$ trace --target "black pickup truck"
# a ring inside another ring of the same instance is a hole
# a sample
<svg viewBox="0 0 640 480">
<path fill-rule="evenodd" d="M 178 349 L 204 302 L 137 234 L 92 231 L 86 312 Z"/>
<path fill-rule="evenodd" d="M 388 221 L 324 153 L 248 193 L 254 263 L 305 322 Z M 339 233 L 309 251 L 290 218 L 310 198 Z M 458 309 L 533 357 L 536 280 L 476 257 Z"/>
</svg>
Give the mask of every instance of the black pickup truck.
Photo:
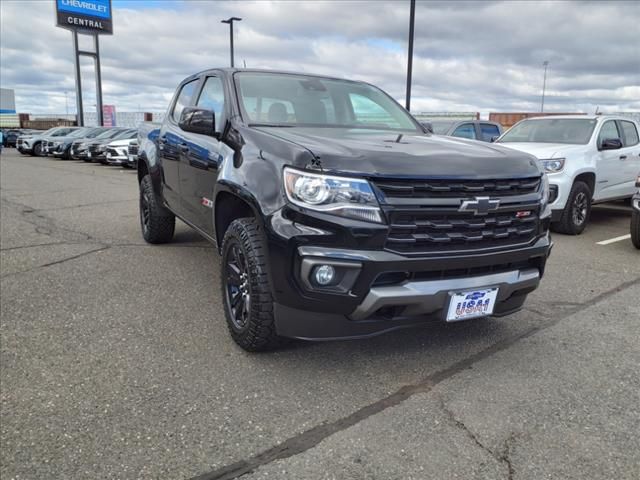
<svg viewBox="0 0 640 480">
<path fill-rule="evenodd" d="M 366 337 L 435 320 L 451 322 L 486 316 L 503 316 L 520 310 L 527 295 L 539 285 L 552 244 L 549 235 L 548 181 L 534 157 L 497 145 L 431 135 L 386 93 L 367 83 L 304 74 L 242 69 L 213 69 L 190 76 L 179 85 L 162 124 L 143 124 L 139 131 L 138 172 L 142 234 L 147 243 L 163 243 L 172 240 L 176 216 L 216 245 L 221 255 L 221 287 L 229 333 L 242 348 L 252 351 L 273 348 L 284 337 L 317 340 Z"/>
</svg>

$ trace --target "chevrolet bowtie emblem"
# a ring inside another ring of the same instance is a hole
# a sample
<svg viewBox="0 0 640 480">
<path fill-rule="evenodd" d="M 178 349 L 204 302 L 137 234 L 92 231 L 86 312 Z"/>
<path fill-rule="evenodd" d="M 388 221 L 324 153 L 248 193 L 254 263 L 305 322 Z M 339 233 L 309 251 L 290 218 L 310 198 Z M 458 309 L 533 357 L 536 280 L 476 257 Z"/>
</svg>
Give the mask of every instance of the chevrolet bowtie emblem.
<svg viewBox="0 0 640 480">
<path fill-rule="evenodd" d="M 492 211 L 497 210 L 501 201 L 496 199 L 491 199 L 488 197 L 476 197 L 472 200 L 467 200 L 463 201 L 458 211 L 464 212 L 462 211 L 472 212 L 476 215 L 485 215 Z"/>
</svg>

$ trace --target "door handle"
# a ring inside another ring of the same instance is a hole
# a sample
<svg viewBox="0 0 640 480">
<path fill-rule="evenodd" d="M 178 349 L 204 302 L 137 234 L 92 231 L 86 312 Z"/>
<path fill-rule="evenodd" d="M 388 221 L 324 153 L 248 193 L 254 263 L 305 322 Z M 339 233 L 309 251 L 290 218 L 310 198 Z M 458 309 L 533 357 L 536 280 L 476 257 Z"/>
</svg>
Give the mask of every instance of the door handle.
<svg viewBox="0 0 640 480">
<path fill-rule="evenodd" d="M 619 159 L 622 160 L 623 160 L 627 159 L 627 155 L 620 155 Z"/>
</svg>

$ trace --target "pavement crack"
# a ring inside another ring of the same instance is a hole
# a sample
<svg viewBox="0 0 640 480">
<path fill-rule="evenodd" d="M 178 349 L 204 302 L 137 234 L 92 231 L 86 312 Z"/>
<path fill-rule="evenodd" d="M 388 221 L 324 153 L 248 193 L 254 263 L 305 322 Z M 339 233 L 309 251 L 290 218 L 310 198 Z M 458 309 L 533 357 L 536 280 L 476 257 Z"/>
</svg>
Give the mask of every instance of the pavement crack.
<svg viewBox="0 0 640 480">
<path fill-rule="evenodd" d="M 508 471 L 508 480 L 513 480 L 515 475 L 515 469 L 511 460 L 510 456 L 512 448 L 516 438 L 516 433 L 511 433 L 504 443 L 504 447 L 502 452 L 498 459 L 504 463 L 507 467 Z"/>
<path fill-rule="evenodd" d="M 119 200 L 89 203 L 72 205 L 68 206 L 47 208 L 43 209 L 39 209 L 39 211 L 47 212 L 48 211 L 55 211 L 71 209 L 87 207 L 96 206 L 100 206 L 116 204 L 121 203 L 130 203 L 138 200 L 135 198 L 133 199 Z"/>
<path fill-rule="evenodd" d="M 2 279 L 13 276 L 17 275 L 31 272 L 52 266 L 57 265 L 73 260 L 92 254 L 100 252 L 111 248 L 110 246 L 104 245 L 102 247 L 84 252 L 52 262 L 41 265 L 21 271 L 9 273 L 0 277 Z"/>
<path fill-rule="evenodd" d="M 329 423 L 324 423 L 311 428 L 251 457 L 194 477 L 190 480 L 233 480 L 250 473 L 267 464 L 302 453 L 316 446 L 325 439 L 334 434 L 347 429 L 378 413 L 402 403 L 416 394 L 429 392 L 440 383 L 471 367 L 475 364 L 507 349 L 515 344 L 551 327 L 556 325 L 567 318 L 635 285 L 640 283 L 640 277 L 621 284 L 573 308 L 565 310 L 554 320 L 527 330 L 517 335 L 504 339 L 441 370 L 434 373 L 415 384 L 405 385 L 390 395 L 363 407 L 344 417 Z M 493 456 L 500 459 L 507 465 L 510 480 L 514 474 L 510 459 L 510 440 L 501 455 Z M 484 450 L 491 452 L 474 436 L 474 441 Z M 470 431 L 464 427 L 471 435 Z"/>
<path fill-rule="evenodd" d="M 474 444 L 484 451 L 493 458 L 506 466 L 507 470 L 508 480 L 513 480 L 515 471 L 510 458 L 511 447 L 516 437 L 515 433 L 511 433 L 508 438 L 504 441 L 504 446 L 501 452 L 496 452 L 481 442 L 478 436 L 463 422 L 457 418 L 452 410 L 447 407 L 443 398 L 439 396 L 438 397 L 440 407 L 445 414 L 448 421 L 466 434 L 466 436 L 472 440 Z"/>
</svg>

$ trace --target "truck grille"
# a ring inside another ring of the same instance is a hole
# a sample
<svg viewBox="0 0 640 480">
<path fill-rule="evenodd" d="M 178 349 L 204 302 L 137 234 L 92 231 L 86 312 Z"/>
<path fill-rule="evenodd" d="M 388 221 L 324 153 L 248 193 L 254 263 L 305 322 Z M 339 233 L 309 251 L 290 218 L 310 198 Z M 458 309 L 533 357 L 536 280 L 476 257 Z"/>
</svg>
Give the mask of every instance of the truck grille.
<svg viewBox="0 0 640 480">
<path fill-rule="evenodd" d="M 539 224 L 539 205 L 536 195 L 540 187 L 540 177 L 519 179 L 491 180 L 373 180 L 374 185 L 385 194 L 381 201 L 390 226 L 385 245 L 385 249 L 403 254 L 451 253 L 488 249 L 510 248 L 532 242 L 538 234 Z M 481 216 L 473 211 L 459 211 L 460 206 L 464 200 L 473 200 L 476 196 L 502 200 L 498 209 Z"/>
<path fill-rule="evenodd" d="M 483 180 L 449 180 L 441 179 L 422 181 L 383 181 L 374 183 L 386 196 L 392 198 L 421 198 L 464 197 L 475 194 L 487 196 L 500 196 L 519 195 L 536 192 L 539 187 L 540 181 L 539 176 L 530 178 L 498 180 L 487 181 Z"/>
<path fill-rule="evenodd" d="M 416 210 L 399 209 L 388 212 L 391 225 L 386 244 L 387 249 L 403 253 L 411 253 L 441 251 L 454 251 L 498 247 L 530 242 L 537 233 L 538 216 L 536 205 L 522 206 L 518 210 L 483 216 L 477 216 L 467 212 L 438 213 L 432 209 Z M 527 217 L 522 213 L 517 212 L 528 212 Z"/>
<path fill-rule="evenodd" d="M 88 149 L 92 154 L 94 153 L 98 153 L 98 148 L 100 144 L 90 144 Z"/>
</svg>

